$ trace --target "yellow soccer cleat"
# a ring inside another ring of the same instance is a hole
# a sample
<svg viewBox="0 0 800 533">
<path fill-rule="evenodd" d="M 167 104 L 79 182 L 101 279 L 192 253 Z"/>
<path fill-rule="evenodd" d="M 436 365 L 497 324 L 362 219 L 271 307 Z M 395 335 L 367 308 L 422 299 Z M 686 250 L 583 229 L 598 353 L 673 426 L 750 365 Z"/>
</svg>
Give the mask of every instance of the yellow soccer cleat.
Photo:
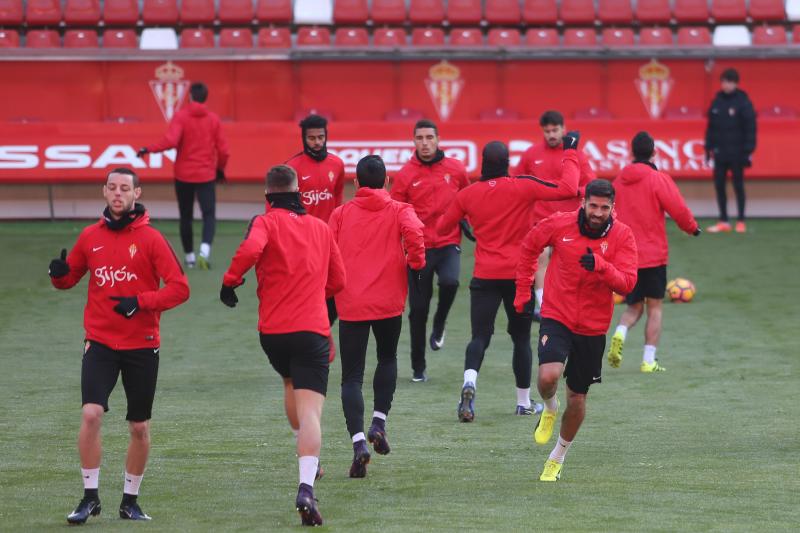
<svg viewBox="0 0 800 533">
<path fill-rule="evenodd" d="M 623 348 L 625 340 L 623 336 L 619 333 L 615 333 L 612 337 L 609 352 L 607 358 L 611 367 L 616 368 L 620 367 L 623 357 Z"/>
<path fill-rule="evenodd" d="M 545 463 L 543 471 L 540 476 L 539 481 L 554 482 L 559 480 L 563 464 L 559 463 L 549 458 Z"/>
<path fill-rule="evenodd" d="M 208 258 L 202 255 L 198 255 L 197 258 L 197 268 L 201 270 L 210 270 L 210 264 Z"/>
<path fill-rule="evenodd" d="M 553 433 L 554 427 L 558 412 L 558 410 L 554 411 L 550 411 L 545 408 L 540 416 L 540 417 L 534 432 L 534 439 L 537 444 L 542 445 L 546 444 L 551 438 Z"/>
<path fill-rule="evenodd" d="M 654 363 L 650 364 L 644 361 L 640 364 L 640 371 L 644 373 L 662 372 L 666 370 L 663 366 L 659 365 L 657 359 Z"/>
</svg>

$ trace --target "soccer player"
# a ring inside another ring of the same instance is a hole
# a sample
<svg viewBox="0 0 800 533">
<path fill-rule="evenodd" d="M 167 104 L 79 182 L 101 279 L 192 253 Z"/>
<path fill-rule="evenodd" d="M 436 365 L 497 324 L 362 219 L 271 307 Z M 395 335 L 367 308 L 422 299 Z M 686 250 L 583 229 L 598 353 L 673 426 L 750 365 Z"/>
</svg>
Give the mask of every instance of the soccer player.
<svg viewBox="0 0 800 533">
<path fill-rule="evenodd" d="M 108 399 L 121 373 L 127 401 L 127 415 L 130 437 L 126 460 L 123 495 L 118 514 L 124 519 L 151 520 L 136 502 L 150 450 L 150 421 L 156 386 L 160 347 L 159 324 L 161 312 L 181 304 L 189 298 L 189 285 L 173 250 L 163 235 L 149 224 L 149 215 L 142 204 L 136 203 L 142 192 L 137 175 L 128 168 L 116 168 L 109 173 L 102 191 L 107 205 L 100 220 L 82 231 L 70 253 L 63 249 L 60 257 L 51 261 L 49 269 L 52 285 L 58 289 L 72 289 L 89 271 L 88 298 L 84 313 L 85 341 L 81 372 L 82 416 L 78 444 L 85 496 L 66 520 L 71 524 L 83 524 L 91 516 L 98 516 L 102 510 L 98 490 L 101 459 L 101 429 L 104 413 L 109 410 Z"/>
<path fill-rule="evenodd" d="M 549 110 L 542 114 L 539 121 L 544 141 L 533 145 L 524 152 L 514 171 L 514 175 L 546 176 L 553 181 L 561 180 L 562 156 L 562 139 L 566 131 L 563 115 L 559 111 Z M 531 209 L 531 226 L 554 213 L 562 211 L 574 211 L 580 207 L 580 196 L 563 200 L 535 202 Z M 535 285 L 536 306 L 533 316 L 538 322 L 544 291 L 544 278 L 551 251 L 549 247 L 542 252 L 538 260 L 538 268 L 535 278 Z M 579 150 L 577 154 L 580 169 L 579 186 L 581 190 L 596 177 L 585 154 Z"/>
<path fill-rule="evenodd" d="M 447 157 L 439 147 L 439 136 L 436 124 L 429 120 L 419 120 L 413 129 L 415 153 L 395 176 L 391 190 L 391 197 L 398 201 L 411 204 L 419 218 L 425 225 L 424 232 L 426 252 L 426 264 L 417 283 L 410 282 L 416 273 L 409 271 L 409 321 L 413 382 L 427 381 L 426 366 L 426 327 L 433 291 L 434 274 L 438 277 L 439 297 L 429 341 L 431 349 L 435 351 L 444 346 L 446 320 L 459 286 L 461 229 L 457 226 L 440 233 L 436 227 L 437 220 L 452 202 L 457 192 L 467 186 L 469 182 L 463 163 L 454 158 Z"/>
<path fill-rule="evenodd" d="M 532 356 L 530 343 L 531 315 L 524 316 L 513 309 L 515 291 L 514 278 L 519 255 L 520 244 L 528 229 L 530 204 L 537 200 L 550 200 L 576 196 L 578 176 L 577 146 L 579 139 L 577 132 L 571 132 L 564 140 L 562 179 L 557 184 L 545 182 L 533 177 L 508 178 L 509 153 L 506 145 L 498 141 L 490 142 L 484 147 L 480 181 L 460 191 L 438 223 L 437 229 L 442 233 L 450 231 L 466 216 L 473 227 L 476 239 L 475 262 L 470 288 L 470 309 L 472 337 L 466 349 L 464 377 L 457 417 L 463 422 L 472 422 L 475 416 L 474 403 L 478 373 L 493 334 L 496 315 L 502 301 L 508 320 L 508 331 L 513 343 L 512 365 L 516 381 L 516 415 L 531 415 L 536 411 L 530 400 L 530 386 L 532 367 Z"/>
<path fill-rule="evenodd" d="M 261 345 L 273 367 L 283 379 L 285 411 L 292 430 L 296 436 L 299 461 L 299 486 L 295 504 L 304 525 L 322 525 L 322 520 L 313 492 L 313 485 L 318 472 L 321 443 L 321 415 L 328 382 L 330 324 L 327 316 L 326 299 L 339 292 L 345 286 L 345 273 L 339 250 L 327 225 L 315 217 L 309 216 L 301 200 L 295 171 L 285 164 L 271 167 L 266 178 L 266 191 L 269 208 L 265 214 L 254 217 L 223 278 L 220 299 L 226 306 L 235 307 L 238 299 L 234 289 L 244 283 L 243 275 L 255 265 L 259 306 L 259 329 Z"/>
<path fill-rule="evenodd" d="M 531 286 L 538 257 L 546 246 L 553 246 L 551 261 L 545 276 L 545 290 L 551 296 L 543 302 L 538 345 L 539 368 L 538 388 L 545 405 L 534 433 L 536 443 L 544 446 L 551 438 L 559 406 L 556 396 L 558 381 L 562 374 L 566 376 L 567 404 L 562 420 L 558 441 L 545 464 L 540 481 L 555 481 L 559 479 L 565 456 L 585 416 L 586 398 L 590 385 L 600 382 L 605 340 L 614 309 L 613 293 L 626 294 L 632 290 L 636 282 L 637 255 L 635 239 L 630 227 L 612 218 L 615 191 L 611 183 L 597 178 L 587 185 L 583 207 L 576 211 L 555 214 L 543 220 L 528 233 L 524 239 L 516 274 L 516 294 L 514 305 L 518 312 L 532 311 Z"/>
<path fill-rule="evenodd" d="M 643 360 L 640 366 L 642 372 L 656 372 L 666 370 L 656 360 L 656 351 L 662 328 L 662 304 L 667 281 L 668 244 L 665 225 L 665 213 L 669 215 L 684 232 L 696 236 L 701 233 L 698 225 L 675 184 L 669 175 L 659 171 L 653 162 L 655 152 L 654 139 L 645 131 L 636 134 L 631 142 L 634 162 L 625 167 L 614 182 L 616 191 L 615 211 L 618 219 L 630 227 L 635 237 L 638 253 L 638 272 L 636 285 L 626 298 L 627 308 L 623 314 L 612 338 L 608 356 L 608 363 L 615 368 L 620 366 L 623 356 L 623 346 L 628 330 L 638 322 L 646 309 L 647 314 Z"/>
<path fill-rule="evenodd" d="M 358 188 L 354 199 L 333 212 L 329 224 L 343 257 L 348 285 L 335 298 L 340 315 L 339 337 L 342 371 L 341 397 L 347 428 L 352 439 L 354 455 L 349 474 L 351 478 L 364 478 L 370 457 L 366 442 L 367 437 L 377 454 L 385 455 L 391 451 L 386 434 L 386 421 L 392 402 L 397 380 L 397 349 L 408 287 L 406 266 L 417 273 L 425 266 L 424 227 L 411 206 L 391 199 L 385 188 L 386 168 L 380 156 L 370 155 L 359 161 L 356 171 Z M 370 329 L 374 335 L 378 360 L 373 380 L 374 407 L 371 425 L 366 437 L 364 433 L 364 402 L 361 389 L 364 377 L 366 353 Z"/>
<path fill-rule="evenodd" d="M 223 134 L 219 116 L 205 106 L 208 95 L 208 88 L 204 83 L 196 82 L 190 86 L 190 102 L 174 115 L 166 134 L 160 141 L 140 149 L 137 154 L 141 158 L 147 153 L 155 153 L 177 148 L 177 155 L 174 167 L 176 195 L 179 209 L 181 242 L 185 253 L 185 265 L 190 268 L 210 269 L 211 247 L 215 233 L 216 215 L 216 182 L 224 183 L 226 178 L 224 172 L 229 156 L 228 144 Z M 192 224 L 195 196 L 199 204 L 202 215 L 202 239 L 198 255 L 194 253 Z"/>
</svg>

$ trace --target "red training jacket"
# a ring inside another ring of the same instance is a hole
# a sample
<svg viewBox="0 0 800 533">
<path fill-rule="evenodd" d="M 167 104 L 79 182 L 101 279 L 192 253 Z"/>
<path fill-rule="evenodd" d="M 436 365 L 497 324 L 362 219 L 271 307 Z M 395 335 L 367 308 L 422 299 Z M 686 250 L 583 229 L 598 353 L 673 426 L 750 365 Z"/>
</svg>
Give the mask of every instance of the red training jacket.
<svg viewBox="0 0 800 533">
<path fill-rule="evenodd" d="M 341 320 L 354 321 L 378 320 L 397 316 L 403 314 L 408 288 L 407 265 L 413 269 L 422 269 L 425 265 L 425 250 L 422 224 L 411 206 L 391 199 L 389 193 L 383 189 L 362 188 L 358 189 L 353 200 L 337 208 L 328 222 L 342 255 L 348 282 L 345 288 L 335 297 L 337 310 Z"/>
<path fill-rule="evenodd" d="M 561 174 L 562 156 L 563 150 L 561 145 L 552 149 L 547 143 L 543 141 L 528 148 L 522 155 L 519 163 L 514 170 L 514 175 L 528 175 L 542 177 L 554 182 L 562 179 Z M 536 202 L 531 210 L 531 223 L 533 224 L 557 212 L 568 212 L 579 208 L 581 204 L 580 197 L 562 200 Z M 580 175 L 578 185 L 582 192 L 588 183 L 597 177 L 590 165 L 588 158 L 580 149 L 577 153 L 580 170 Z"/>
<path fill-rule="evenodd" d="M 567 213 L 557 213 L 539 222 L 524 238 L 516 274 L 516 290 L 515 307 L 519 312 L 531 298 L 531 287 L 539 256 L 546 246 L 552 246 L 553 250 L 545 276 L 544 289 L 547 296 L 542 304 L 541 315 L 562 323 L 574 333 L 589 336 L 606 334 L 612 318 L 614 307 L 612 292 L 627 294 L 634 288 L 637 277 L 637 259 L 636 244 L 631 228 L 619 221 L 614 221 L 612 228 L 603 238 L 592 239 L 580 233 L 578 219 L 578 210 Z M 584 269 L 579 262 L 580 257 L 587 253 L 587 248 L 591 248 L 594 254 L 596 266 L 594 271 L 590 272 Z"/>
<path fill-rule="evenodd" d="M 159 152 L 174 148 L 178 149 L 174 170 L 175 179 L 183 182 L 198 183 L 213 181 L 216 177 L 216 169 L 224 170 L 229 157 L 229 150 L 222 129 L 218 115 L 208 110 L 205 104 L 190 101 L 174 115 L 163 139 L 146 147 L 149 152 Z"/>
<path fill-rule="evenodd" d="M 665 223 L 665 212 L 669 214 L 683 231 L 691 235 L 699 227 L 693 215 L 687 206 L 680 192 L 670 176 L 644 163 L 634 163 L 625 167 L 615 180 L 614 185 L 616 191 L 615 210 L 618 220 L 625 222 L 631 228 L 636 239 L 638 254 L 639 268 L 657 267 L 668 264 L 668 244 Z"/>
<path fill-rule="evenodd" d="M 85 228 L 67 257 L 70 273 L 62 278 L 51 278 L 52 285 L 59 289 L 68 289 L 76 285 L 88 270 L 90 274 L 87 302 L 84 313 L 85 338 L 103 344 L 114 350 L 127 350 L 160 347 L 159 324 L 161 312 L 179 305 L 188 299 L 190 292 L 187 279 L 170 245 L 161 233 L 149 225 L 149 216 L 146 212 L 121 230 L 111 230 L 104 219 Z M 126 297 L 137 296 L 139 309 L 129 320 L 112 309 L 119 303 L 110 297 Z M 165 286 L 159 287 L 162 279 Z"/>
<path fill-rule="evenodd" d="M 239 246 L 223 279 L 225 285 L 236 286 L 242 283 L 244 274 L 255 265 L 256 270 L 259 311 L 258 330 L 265 334 L 278 334 L 307 331 L 329 336 L 330 328 L 327 311 L 326 299 L 341 291 L 345 284 L 345 272 L 340 252 L 327 225 L 315 217 L 276 207 L 252 219 L 244 240 Z"/>
<path fill-rule="evenodd" d="M 301 152 L 285 163 L 294 168 L 298 176 L 298 184 L 303 205 L 308 213 L 327 222 L 335 208 L 343 203 L 343 191 L 345 179 L 344 164 L 338 156 L 329 153 L 323 161 L 316 161 L 305 153 Z"/>
<path fill-rule="evenodd" d="M 461 241 L 461 233 L 458 225 L 443 232 L 438 231 L 436 227 L 437 220 L 451 204 L 458 191 L 468 186 L 469 182 L 463 163 L 457 159 L 446 157 L 433 164 L 424 164 L 415 153 L 393 178 L 390 196 L 397 201 L 411 204 L 419 218 L 426 226 L 423 231 L 426 249 L 439 248 L 449 245 L 459 245 Z"/>
<path fill-rule="evenodd" d="M 578 168 L 576 150 L 562 151 L 564 160 L 563 179 L 556 184 L 538 181 L 529 177 L 512 178 L 508 177 L 483 179 L 460 191 L 438 223 L 437 229 L 443 233 L 458 225 L 459 221 L 466 215 L 472 227 L 476 239 L 474 277 L 484 279 L 513 279 L 519 257 L 520 243 L 530 227 L 529 218 L 530 205 L 535 201 L 569 198 L 577 195 Z"/>
</svg>

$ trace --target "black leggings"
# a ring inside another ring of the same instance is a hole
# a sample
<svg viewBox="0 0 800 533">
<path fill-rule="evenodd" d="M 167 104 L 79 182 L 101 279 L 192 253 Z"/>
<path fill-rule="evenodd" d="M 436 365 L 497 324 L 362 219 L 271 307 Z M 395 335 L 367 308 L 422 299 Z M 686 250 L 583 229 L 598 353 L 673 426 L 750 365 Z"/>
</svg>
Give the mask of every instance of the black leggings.
<svg viewBox="0 0 800 533">
<path fill-rule="evenodd" d="M 339 329 L 339 344 L 342 369 L 342 379 L 341 390 L 342 404 L 348 431 L 351 436 L 364 431 L 364 404 L 362 389 L 370 327 L 376 340 L 377 363 L 373 380 L 374 410 L 387 414 L 391 408 L 397 377 L 397 349 L 402 323 L 402 315 L 390 318 L 370 321 L 350 321 L 340 320 Z"/>
<path fill-rule="evenodd" d="M 199 204 L 203 219 L 202 233 L 202 242 L 212 244 L 215 231 L 215 206 L 216 202 L 215 189 L 215 181 L 200 183 L 192 183 L 175 180 L 175 188 L 179 211 L 180 221 L 180 235 L 183 248 L 185 253 L 194 252 L 192 224 L 195 193 Z"/>
<path fill-rule="evenodd" d="M 714 182 L 721 221 L 728 221 L 727 205 L 726 182 L 727 173 L 730 170 L 732 177 L 732 181 L 737 203 L 738 216 L 738 220 L 745 220 L 745 214 L 744 168 L 740 162 L 727 162 L 714 160 Z"/>
</svg>

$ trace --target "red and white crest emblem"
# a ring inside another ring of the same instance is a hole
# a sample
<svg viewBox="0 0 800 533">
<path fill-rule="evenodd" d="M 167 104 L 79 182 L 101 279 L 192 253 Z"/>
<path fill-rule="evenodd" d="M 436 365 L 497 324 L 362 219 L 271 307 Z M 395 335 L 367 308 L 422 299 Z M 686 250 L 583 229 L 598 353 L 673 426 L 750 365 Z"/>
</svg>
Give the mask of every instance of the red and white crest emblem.
<svg viewBox="0 0 800 533">
<path fill-rule="evenodd" d="M 170 121 L 176 112 L 182 105 L 187 95 L 190 82 L 183 79 L 184 73 L 182 68 L 169 61 L 155 69 L 155 73 L 156 79 L 149 82 L 152 91 L 166 121 Z"/>
<path fill-rule="evenodd" d="M 451 178 L 449 174 L 445 174 L 444 177 L 445 182 L 449 184 Z"/>
<path fill-rule="evenodd" d="M 460 76 L 460 69 L 454 65 L 446 61 L 442 61 L 429 69 L 428 76 L 425 80 L 425 85 L 432 100 L 437 113 L 440 119 L 443 121 L 447 121 L 454 108 L 458 98 L 464 85 L 464 81 Z"/>
<path fill-rule="evenodd" d="M 601 250 L 601 254 L 602 252 L 603 256 L 606 252 L 608 248 L 608 241 L 603 241 L 600 246 Z"/>
<path fill-rule="evenodd" d="M 541 341 L 541 345 L 544 346 L 545 346 L 548 340 L 548 334 L 547 336 L 546 334 L 542 336 Z"/>
<path fill-rule="evenodd" d="M 138 250 L 136 244 L 134 243 L 130 245 L 129 250 L 130 257 L 133 258 L 136 254 Z"/>
<path fill-rule="evenodd" d="M 329 171 L 328 177 L 330 182 L 333 182 L 335 178 L 335 173 L 334 175 L 333 171 Z"/>
<path fill-rule="evenodd" d="M 670 71 L 668 67 L 653 59 L 639 69 L 639 77 L 634 82 L 649 115 L 653 119 L 659 118 L 666 105 L 667 100 L 672 88 L 674 81 L 670 76 Z"/>
</svg>

